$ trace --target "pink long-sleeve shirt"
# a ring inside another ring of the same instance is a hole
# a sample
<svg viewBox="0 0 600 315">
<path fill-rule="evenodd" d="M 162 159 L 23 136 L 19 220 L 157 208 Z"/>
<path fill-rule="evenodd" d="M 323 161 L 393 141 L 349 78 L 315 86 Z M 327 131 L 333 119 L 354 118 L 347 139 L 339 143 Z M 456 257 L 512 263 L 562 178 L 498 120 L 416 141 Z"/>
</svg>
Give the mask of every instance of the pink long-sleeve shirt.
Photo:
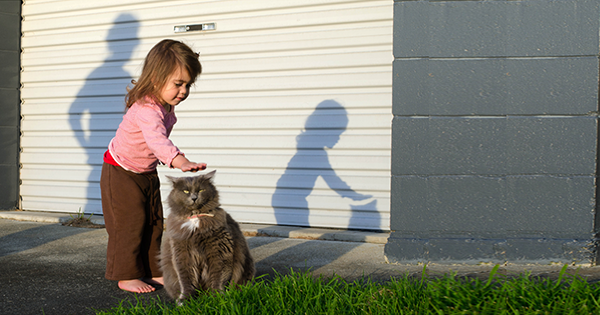
<svg viewBox="0 0 600 315">
<path fill-rule="evenodd" d="M 122 167 L 130 171 L 138 173 L 144 173 L 154 171 L 158 164 L 159 160 L 170 167 L 174 158 L 178 155 L 183 154 L 168 138 L 177 119 L 175 115 L 173 105 L 169 112 L 161 105 L 147 98 L 133 104 L 127 111 L 114 137 L 109 144 L 108 149 L 113 159 Z"/>
</svg>

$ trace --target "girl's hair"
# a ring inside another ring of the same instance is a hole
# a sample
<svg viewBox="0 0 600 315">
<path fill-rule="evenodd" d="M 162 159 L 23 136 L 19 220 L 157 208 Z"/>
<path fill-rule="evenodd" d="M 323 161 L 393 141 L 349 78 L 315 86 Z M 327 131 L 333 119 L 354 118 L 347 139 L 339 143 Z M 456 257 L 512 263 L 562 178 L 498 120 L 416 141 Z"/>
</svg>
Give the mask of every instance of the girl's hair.
<svg viewBox="0 0 600 315">
<path fill-rule="evenodd" d="M 190 47 L 183 43 L 178 41 L 166 39 L 161 41 L 152 48 L 146 57 L 140 78 L 136 81 L 132 80 L 133 87 L 129 89 L 125 99 L 126 109 L 130 108 L 135 102 L 147 96 L 151 97 L 157 100 L 160 92 L 167 82 L 168 78 L 172 75 L 177 68 L 181 67 L 187 70 L 193 84 L 198 76 L 201 72 L 201 65 L 198 59 L 198 54 L 192 51 Z"/>
</svg>

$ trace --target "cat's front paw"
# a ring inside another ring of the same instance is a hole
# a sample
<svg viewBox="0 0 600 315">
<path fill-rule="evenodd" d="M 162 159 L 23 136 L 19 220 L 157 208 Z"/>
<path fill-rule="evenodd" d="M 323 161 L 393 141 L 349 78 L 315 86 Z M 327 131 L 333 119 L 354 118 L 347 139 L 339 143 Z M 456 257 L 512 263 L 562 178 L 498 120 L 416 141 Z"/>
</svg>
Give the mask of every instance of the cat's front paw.
<svg viewBox="0 0 600 315">
<path fill-rule="evenodd" d="M 178 298 L 177 297 L 176 302 L 177 306 L 183 306 L 183 303 L 186 297 L 185 298 L 184 294 L 180 294 Z"/>
</svg>

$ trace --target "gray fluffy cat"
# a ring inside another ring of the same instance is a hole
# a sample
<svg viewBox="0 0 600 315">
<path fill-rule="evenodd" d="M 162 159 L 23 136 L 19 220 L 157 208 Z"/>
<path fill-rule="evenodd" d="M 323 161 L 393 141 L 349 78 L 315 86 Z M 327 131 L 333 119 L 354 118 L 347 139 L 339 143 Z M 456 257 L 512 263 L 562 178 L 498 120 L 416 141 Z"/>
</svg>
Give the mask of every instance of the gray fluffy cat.
<svg viewBox="0 0 600 315">
<path fill-rule="evenodd" d="M 216 170 L 207 174 L 194 177 L 168 178 L 172 181 L 173 188 L 169 195 L 168 200 L 171 211 L 167 219 L 166 230 L 163 236 L 160 259 L 164 278 L 164 286 L 171 298 L 175 299 L 180 303 L 185 299 L 193 295 L 199 290 L 221 290 L 230 282 L 242 285 L 254 277 L 255 267 L 246 241 L 237 223 L 227 212 L 220 208 L 218 192 L 211 180 Z"/>
</svg>

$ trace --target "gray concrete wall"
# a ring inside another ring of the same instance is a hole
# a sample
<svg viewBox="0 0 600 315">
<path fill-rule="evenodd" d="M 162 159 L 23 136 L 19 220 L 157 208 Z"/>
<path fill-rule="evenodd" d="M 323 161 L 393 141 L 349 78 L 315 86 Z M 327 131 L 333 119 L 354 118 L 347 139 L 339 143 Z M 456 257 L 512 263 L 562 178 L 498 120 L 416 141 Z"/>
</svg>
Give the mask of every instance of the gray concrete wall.
<svg viewBox="0 0 600 315">
<path fill-rule="evenodd" d="M 20 86 L 19 76 L 20 72 L 20 46 L 21 0 L 2 0 L 0 4 L 0 210 L 9 210 L 17 208 L 18 204 L 19 170 L 19 138 L 20 104 L 19 90 Z"/>
<path fill-rule="evenodd" d="M 391 235 L 385 250 L 388 260 L 395 262 L 534 262 L 589 263 L 595 261 L 595 224 L 598 127 L 598 108 L 599 2 L 595 0 L 552 1 L 546 0 L 500 1 L 395 1 L 394 24 L 394 52 Z"/>
</svg>

